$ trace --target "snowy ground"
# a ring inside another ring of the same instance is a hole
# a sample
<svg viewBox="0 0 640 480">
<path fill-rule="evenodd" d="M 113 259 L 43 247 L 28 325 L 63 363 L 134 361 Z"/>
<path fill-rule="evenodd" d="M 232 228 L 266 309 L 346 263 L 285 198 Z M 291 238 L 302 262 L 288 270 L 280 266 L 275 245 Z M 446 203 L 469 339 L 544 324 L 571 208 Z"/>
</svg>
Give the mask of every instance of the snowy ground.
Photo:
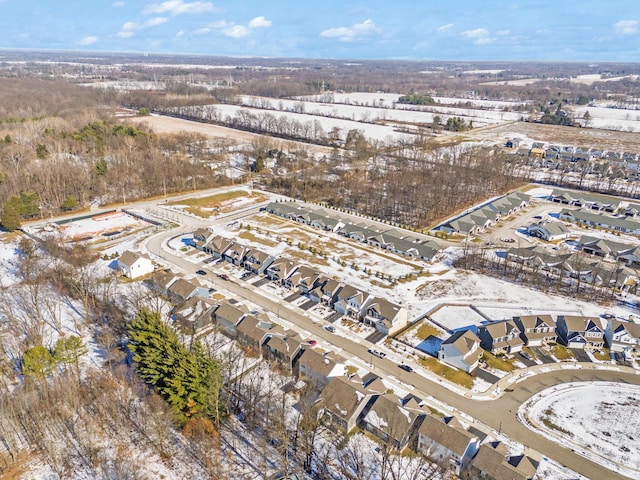
<svg viewBox="0 0 640 480">
<path fill-rule="evenodd" d="M 478 325 L 487 320 L 468 306 L 458 306 L 446 305 L 430 315 L 432 319 L 440 325 L 450 330 L 454 330 L 473 325 Z"/>
<path fill-rule="evenodd" d="M 637 479 L 640 475 L 640 446 L 637 441 L 637 435 L 640 430 L 640 388 L 632 385 L 609 383 L 565 384 L 561 388 L 555 387 L 542 392 L 531 399 L 519 409 L 520 418 L 528 419 L 535 429 L 557 442 L 570 447 L 591 459 L 623 474 Z"/>
</svg>

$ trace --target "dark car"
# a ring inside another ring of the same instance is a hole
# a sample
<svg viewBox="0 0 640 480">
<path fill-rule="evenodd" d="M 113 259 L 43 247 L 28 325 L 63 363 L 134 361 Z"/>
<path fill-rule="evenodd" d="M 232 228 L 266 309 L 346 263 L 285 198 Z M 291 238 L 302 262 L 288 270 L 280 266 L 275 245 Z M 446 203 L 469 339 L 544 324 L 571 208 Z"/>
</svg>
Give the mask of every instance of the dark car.
<svg viewBox="0 0 640 480">
<path fill-rule="evenodd" d="M 229 280 L 229 278 L 227 274 L 223 273 L 218 273 L 217 276 L 222 279 L 225 280 Z"/>
<path fill-rule="evenodd" d="M 402 364 L 398 365 L 398 367 L 403 370 L 408 372 L 412 372 L 413 370 L 414 369 L 410 366 L 405 364 Z"/>
<path fill-rule="evenodd" d="M 202 270 L 198 270 L 194 273 L 201 275 L 206 275 L 207 273 L 206 271 Z"/>
</svg>

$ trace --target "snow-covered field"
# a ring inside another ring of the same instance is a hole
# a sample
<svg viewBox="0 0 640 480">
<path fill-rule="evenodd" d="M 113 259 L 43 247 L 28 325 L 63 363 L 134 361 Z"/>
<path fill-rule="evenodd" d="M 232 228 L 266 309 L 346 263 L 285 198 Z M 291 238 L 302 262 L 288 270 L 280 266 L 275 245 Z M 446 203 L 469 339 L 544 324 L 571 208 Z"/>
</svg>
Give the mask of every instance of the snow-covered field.
<svg viewBox="0 0 640 480">
<path fill-rule="evenodd" d="M 564 385 L 560 388 L 556 387 L 542 392 L 531 399 L 520 408 L 518 415 L 529 420 L 537 430 L 541 430 L 543 434 L 557 442 L 570 447 L 591 459 L 623 474 L 636 478 L 640 478 L 640 445 L 637 441 L 637 435 L 640 430 L 640 387 L 631 385 L 599 382 L 585 384 L 581 383 Z"/>
<path fill-rule="evenodd" d="M 397 132 L 393 126 L 381 125 L 365 123 L 360 122 L 360 118 L 353 120 L 348 120 L 332 118 L 306 114 L 272 110 L 266 110 L 234 105 L 226 105 L 221 104 L 208 107 L 219 114 L 223 118 L 233 118 L 242 110 L 258 116 L 268 113 L 277 119 L 285 118 L 289 121 L 295 121 L 299 122 L 303 125 L 312 125 L 318 121 L 325 133 L 335 128 L 340 130 L 342 138 L 346 137 L 347 132 L 351 130 L 363 130 L 365 137 L 391 143 L 402 140 L 407 141 L 413 139 L 412 135 Z"/>
<path fill-rule="evenodd" d="M 640 110 L 617 109 L 602 107 L 581 106 L 573 108 L 575 118 L 582 119 L 588 110 L 589 116 L 589 127 L 611 130 L 618 130 L 630 132 L 640 132 Z"/>
<path fill-rule="evenodd" d="M 33 227 L 25 226 L 28 230 L 35 234 L 48 233 L 57 234 L 63 241 L 88 240 L 92 242 L 112 240 L 120 236 L 139 231 L 152 226 L 152 224 L 139 219 L 121 211 L 114 211 L 87 218 L 81 219 L 62 224 L 51 223 L 43 227 L 39 226 Z"/>
<path fill-rule="evenodd" d="M 387 105 L 383 102 L 373 103 L 374 106 L 362 105 L 355 105 L 348 103 L 327 103 L 299 100 L 275 100 L 266 98 L 246 97 L 239 97 L 243 104 L 249 107 L 260 105 L 273 111 L 296 111 L 313 115 L 347 119 L 355 121 L 367 122 L 380 121 L 388 123 L 393 121 L 420 124 L 431 124 L 435 115 L 446 115 L 445 120 L 449 116 L 462 116 L 474 122 L 474 126 L 478 127 L 505 121 L 511 121 L 518 120 L 522 115 L 518 113 L 443 106 L 437 105 L 424 105 L 420 106 L 405 104 L 396 104 L 394 108 L 380 108 L 380 105 Z M 463 104 L 465 99 L 457 99 Z"/>
</svg>

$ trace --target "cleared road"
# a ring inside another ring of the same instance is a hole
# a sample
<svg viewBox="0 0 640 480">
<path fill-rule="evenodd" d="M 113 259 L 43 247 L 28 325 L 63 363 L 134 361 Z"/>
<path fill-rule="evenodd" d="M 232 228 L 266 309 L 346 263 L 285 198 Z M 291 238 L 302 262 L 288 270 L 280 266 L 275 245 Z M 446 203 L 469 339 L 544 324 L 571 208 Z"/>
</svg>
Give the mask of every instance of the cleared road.
<svg viewBox="0 0 640 480">
<path fill-rule="evenodd" d="M 405 383 L 414 386 L 416 395 L 424 397 L 430 396 L 474 418 L 488 426 L 589 478 L 614 480 L 628 478 L 612 471 L 532 431 L 518 421 L 517 412 L 519 406 L 536 393 L 550 387 L 570 382 L 588 381 L 619 382 L 640 385 L 640 375 L 600 370 L 562 370 L 539 374 L 513 385 L 511 391 L 496 399 L 488 401 L 479 401 L 464 397 L 436 382 L 417 374 L 400 370 L 394 362 L 371 356 L 367 351 L 371 344 L 363 340 L 358 343 L 342 336 L 330 334 L 301 311 L 282 300 L 267 297 L 250 284 L 232 280 L 222 280 L 210 274 L 206 278 L 219 288 L 246 299 L 309 332 L 316 338 L 326 340 L 342 350 L 341 354 L 347 357 L 352 356 L 372 365 L 375 374 L 393 376 Z M 166 239 L 188 230 L 184 228 L 157 234 L 147 240 L 146 247 L 152 253 L 193 274 L 198 267 L 181 257 L 163 249 L 162 244 Z"/>
</svg>

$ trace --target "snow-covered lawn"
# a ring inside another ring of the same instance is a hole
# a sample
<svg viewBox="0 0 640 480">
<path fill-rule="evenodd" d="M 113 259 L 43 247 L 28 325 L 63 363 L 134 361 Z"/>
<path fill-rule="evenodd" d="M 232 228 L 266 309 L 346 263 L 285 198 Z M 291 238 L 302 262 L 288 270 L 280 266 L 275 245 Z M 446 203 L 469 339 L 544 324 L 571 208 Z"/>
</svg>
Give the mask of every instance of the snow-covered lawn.
<svg viewBox="0 0 640 480">
<path fill-rule="evenodd" d="M 477 325 L 487 320 L 468 306 L 458 306 L 446 305 L 435 312 L 431 314 L 431 318 L 436 322 L 449 330 L 454 330 L 472 325 Z"/>
<path fill-rule="evenodd" d="M 637 435 L 640 430 L 640 387 L 626 384 L 597 382 L 568 384 L 543 391 L 521 406 L 519 413 L 520 417 L 528 420 L 532 427 L 557 442 L 570 447 L 589 458 L 610 468 L 637 479 L 640 475 L 640 445 L 637 441 Z"/>
</svg>

